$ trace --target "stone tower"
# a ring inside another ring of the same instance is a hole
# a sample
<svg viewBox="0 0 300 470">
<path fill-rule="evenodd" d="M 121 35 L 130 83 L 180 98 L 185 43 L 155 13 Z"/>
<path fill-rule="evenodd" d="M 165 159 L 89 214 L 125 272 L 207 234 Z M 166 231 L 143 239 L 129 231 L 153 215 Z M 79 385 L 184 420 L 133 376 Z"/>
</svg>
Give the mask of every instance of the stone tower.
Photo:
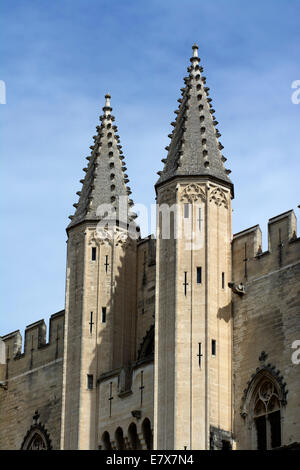
<svg viewBox="0 0 300 470">
<path fill-rule="evenodd" d="M 209 449 L 210 440 L 221 436 L 224 442 L 230 440 L 231 426 L 231 292 L 227 285 L 231 278 L 231 200 L 233 196 L 233 185 L 224 166 L 226 159 L 221 153 L 223 147 L 218 140 L 220 136 L 208 92 L 198 56 L 198 46 L 194 45 L 191 61 L 176 114 L 170 145 L 166 147 L 168 154 L 156 186 L 158 208 L 156 274 L 155 363 L 154 428 L 154 445 L 156 449 Z M 166 220 L 170 220 L 170 227 L 166 226 Z"/>
<path fill-rule="evenodd" d="M 136 288 L 135 284 L 136 254 L 136 243 L 128 234 L 131 228 L 134 236 L 138 233 L 134 221 L 136 215 L 130 209 L 134 202 L 129 198 L 130 188 L 126 186 L 128 179 L 120 142 L 110 104 L 110 96 L 106 94 L 106 101 L 94 141 L 85 171 L 85 178 L 81 180 L 82 190 L 78 192 L 79 200 L 75 205 L 76 210 L 67 229 L 68 237 L 66 285 L 65 328 L 64 340 L 65 354 L 63 377 L 63 395 L 61 445 L 61 449 L 96 449 L 99 441 L 97 433 L 99 417 L 97 379 L 102 373 L 122 366 L 132 360 L 135 354 Z"/>
</svg>

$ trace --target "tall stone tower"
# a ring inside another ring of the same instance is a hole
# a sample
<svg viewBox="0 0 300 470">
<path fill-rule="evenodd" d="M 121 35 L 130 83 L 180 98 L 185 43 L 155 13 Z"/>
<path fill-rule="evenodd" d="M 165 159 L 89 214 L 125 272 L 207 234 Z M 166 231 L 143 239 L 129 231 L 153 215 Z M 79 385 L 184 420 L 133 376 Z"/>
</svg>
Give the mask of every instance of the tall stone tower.
<svg viewBox="0 0 300 470">
<path fill-rule="evenodd" d="M 135 357 L 136 288 L 135 284 L 136 256 L 136 243 L 127 235 L 132 225 L 133 237 L 137 233 L 134 221 L 136 214 L 130 211 L 133 201 L 129 198 L 130 188 L 126 186 L 128 179 L 120 142 L 110 104 L 110 96 L 106 94 L 106 101 L 94 141 L 91 154 L 87 157 L 88 165 L 84 170 L 86 174 L 82 181 L 82 190 L 78 192 L 79 200 L 75 205 L 76 210 L 67 229 L 68 236 L 64 348 L 65 354 L 63 377 L 63 393 L 61 449 L 96 449 L 99 441 L 97 430 L 99 417 L 97 380 L 102 373 L 123 366 Z"/>
<path fill-rule="evenodd" d="M 220 136 L 208 92 L 198 56 L 198 46 L 194 45 L 191 61 L 176 115 L 167 157 L 163 162 L 164 166 L 156 186 L 158 206 L 156 294 L 155 345 L 154 445 L 156 449 L 209 449 L 211 439 L 231 440 L 231 293 L 227 282 L 231 280 L 231 200 L 233 196 L 233 186 L 224 165 L 226 160 L 221 153 L 223 147 L 218 140 Z M 166 225 L 166 219 L 170 220 L 170 231 Z"/>
</svg>

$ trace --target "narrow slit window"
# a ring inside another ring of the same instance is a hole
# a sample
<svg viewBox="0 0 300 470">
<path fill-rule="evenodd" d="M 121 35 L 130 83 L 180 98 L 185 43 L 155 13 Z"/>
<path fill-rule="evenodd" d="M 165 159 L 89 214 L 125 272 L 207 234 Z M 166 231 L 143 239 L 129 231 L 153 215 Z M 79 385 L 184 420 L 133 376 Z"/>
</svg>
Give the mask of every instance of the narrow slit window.
<svg viewBox="0 0 300 470">
<path fill-rule="evenodd" d="M 96 247 L 92 247 L 92 261 L 95 261 L 96 259 Z"/>
<path fill-rule="evenodd" d="M 225 274 L 226 273 L 222 272 L 222 289 L 226 288 L 225 287 Z"/>
<path fill-rule="evenodd" d="M 94 333 L 93 332 L 93 324 L 94 326 L 93 317 L 93 312 L 90 312 L 90 319 L 89 323 L 90 329 L 90 334 Z"/>
<path fill-rule="evenodd" d="M 211 350 L 212 356 L 216 356 L 216 340 L 212 339 L 211 348 Z"/>
<path fill-rule="evenodd" d="M 87 376 L 87 388 L 90 390 L 94 389 L 93 388 L 93 375 L 89 374 Z"/>
<path fill-rule="evenodd" d="M 202 282 L 202 269 L 201 267 L 197 267 L 197 284 L 201 284 Z"/>
<path fill-rule="evenodd" d="M 108 261 L 108 255 L 105 255 L 105 263 L 104 264 L 105 268 L 105 272 L 107 273 L 109 264 Z"/>
<path fill-rule="evenodd" d="M 106 307 L 102 307 L 102 323 L 106 323 Z"/>
<path fill-rule="evenodd" d="M 184 205 L 184 218 L 189 218 L 189 208 L 190 204 L 186 203 Z"/>
</svg>

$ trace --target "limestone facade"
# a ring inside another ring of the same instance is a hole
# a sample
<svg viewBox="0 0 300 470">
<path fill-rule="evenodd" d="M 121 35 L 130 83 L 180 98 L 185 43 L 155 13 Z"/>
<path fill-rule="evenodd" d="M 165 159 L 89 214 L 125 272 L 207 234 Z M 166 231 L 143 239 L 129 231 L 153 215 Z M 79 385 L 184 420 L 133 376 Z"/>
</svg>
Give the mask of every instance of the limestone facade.
<svg viewBox="0 0 300 470">
<path fill-rule="evenodd" d="M 232 203 L 234 189 L 226 167 L 209 93 L 196 48 L 194 44 L 193 53 L 173 126 L 164 166 L 155 187 L 157 199 L 157 233 L 142 239 L 135 218 L 123 153 L 108 94 L 87 163 L 81 191 L 68 227 L 65 309 L 51 316 L 48 342 L 45 322 L 42 320 L 26 327 L 24 345 L 19 331 L 2 336 L 0 342 L 0 449 L 171 449 L 268 449 L 300 445 L 300 239 L 297 235 L 296 217 L 292 210 L 269 219 L 268 228 L 268 250 L 263 252 L 260 226 L 255 226 L 232 236 Z"/>
</svg>

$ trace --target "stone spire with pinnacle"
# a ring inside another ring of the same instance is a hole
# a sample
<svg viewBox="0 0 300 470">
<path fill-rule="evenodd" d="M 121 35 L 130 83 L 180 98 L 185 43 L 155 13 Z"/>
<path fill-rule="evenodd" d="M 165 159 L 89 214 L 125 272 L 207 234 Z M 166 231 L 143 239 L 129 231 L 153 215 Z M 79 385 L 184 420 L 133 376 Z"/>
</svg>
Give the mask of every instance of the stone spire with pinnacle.
<svg viewBox="0 0 300 470">
<path fill-rule="evenodd" d="M 126 167 L 123 154 L 117 127 L 114 123 L 115 119 L 111 113 L 112 109 L 110 102 L 111 97 L 108 93 L 105 97 L 106 101 L 103 110 L 104 114 L 100 116 L 101 125 L 96 127 L 98 133 L 93 138 L 95 143 L 91 147 L 91 155 L 87 157 L 88 163 L 84 169 L 85 177 L 80 180 L 82 187 L 81 191 L 77 192 L 79 198 L 78 202 L 74 204 L 75 209 L 75 214 L 69 217 L 71 220 L 68 229 L 77 224 L 87 220 L 93 220 L 97 221 L 101 218 L 97 209 L 103 205 L 111 205 L 111 210 L 116 213 L 116 219 L 118 222 L 125 220 L 128 214 L 128 223 L 137 216 L 129 210 L 134 203 L 129 197 L 131 191 L 127 184 L 129 181 L 126 171 Z M 122 208 L 123 212 L 121 215 L 120 202 L 122 196 Z"/>
<path fill-rule="evenodd" d="M 171 140 L 169 146 L 165 147 L 168 152 L 167 158 L 162 160 L 164 167 L 162 171 L 158 172 L 159 176 L 156 186 L 157 186 L 175 177 L 186 176 L 208 176 L 226 183 L 230 186 L 233 193 L 233 186 L 229 177 L 230 171 L 223 166 L 226 159 L 220 151 L 224 148 L 218 139 L 221 135 L 216 127 L 218 123 L 215 119 L 211 103 L 211 98 L 209 98 L 209 88 L 205 86 L 206 82 L 206 78 L 202 75 L 203 69 L 199 64 L 201 59 L 198 56 L 198 47 L 195 43 L 193 46 L 193 55 L 190 60 L 191 64 L 187 70 L 189 74 L 184 80 L 186 86 L 181 89 L 182 94 L 182 98 L 178 100 L 179 104 L 179 108 L 175 111 L 176 117 L 175 121 L 171 123 L 174 128 L 172 132 L 169 136 Z"/>
</svg>

